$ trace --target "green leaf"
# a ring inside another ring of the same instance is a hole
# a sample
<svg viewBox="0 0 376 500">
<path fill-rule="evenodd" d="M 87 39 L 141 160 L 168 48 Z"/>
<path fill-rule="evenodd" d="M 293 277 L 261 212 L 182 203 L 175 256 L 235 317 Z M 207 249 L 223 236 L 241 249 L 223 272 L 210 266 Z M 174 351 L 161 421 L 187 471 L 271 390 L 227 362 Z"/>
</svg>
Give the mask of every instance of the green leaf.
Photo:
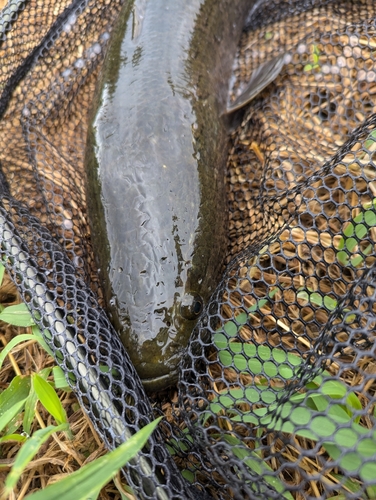
<svg viewBox="0 0 376 500">
<path fill-rule="evenodd" d="M 369 135 L 367 139 L 364 143 L 364 147 L 368 149 L 373 145 L 375 145 L 376 135 L 376 130 L 373 130 Z"/>
<path fill-rule="evenodd" d="M 358 243 L 357 239 L 351 237 L 345 240 L 345 246 L 348 251 L 351 252 L 355 249 L 358 244 Z"/>
<path fill-rule="evenodd" d="M 329 404 L 329 399 L 324 396 L 320 394 L 311 394 L 307 399 L 307 406 L 313 409 L 321 412 L 325 411 Z"/>
<path fill-rule="evenodd" d="M 367 496 L 367 498 L 371 499 L 375 499 L 376 497 L 376 486 L 370 486 L 366 488 Z"/>
<path fill-rule="evenodd" d="M 15 305 L 6 307 L 0 314 L 0 320 L 14 326 L 25 327 L 29 327 L 34 325 L 34 321 L 26 304 L 23 303 Z"/>
<path fill-rule="evenodd" d="M 26 399 L 25 399 L 16 403 L 10 408 L 7 411 L 3 412 L 1 417 L 0 418 L 0 433 L 16 415 L 21 412 L 23 408 L 26 401 Z"/>
<path fill-rule="evenodd" d="M 245 371 L 248 365 L 247 364 L 247 359 L 242 355 L 233 355 L 227 351 L 220 351 L 219 354 L 219 359 L 221 363 L 224 367 L 229 367 L 233 366 L 237 368 L 237 369 L 241 371 Z"/>
<path fill-rule="evenodd" d="M 236 414 L 230 419 L 236 422 L 246 422 L 275 431 L 285 432 L 314 440 L 322 439 L 322 444 L 331 457 L 336 460 L 341 457 L 341 466 L 343 470 L 350 473 L 360 467 L 363 478 L 367 478 L 367 481 L 376 476 L 376 462 L 376 432 L 371 439 L 367 435 L 369 431 L 353 421 L 348 413 L 348 409 L 339 404 L 329 404 L 328 394 L 335 399 L 343 398 L 346 393 L 346 385 L 337 381 L 325 381 L 320 388 L 326 396 L 319 393 L 309 395 L 307 399 L 315 407 L 305 406 L 296 406 L 292 403 L 302 402 L 307 395 L 303 394 L 293 395 L 288 403 L 281 405 L 277 402 L 270 404 L 268 408 L 260 408 L 239 415 L 240 410 L 236 410 Z M 261 402 L 261 397 L 254 392 L 247 393 L 242 390 L 236 389 L 223 394 L 213 402 L 210 408 L 213 412 L 227 407 L 229 412 L 236 404 L 243 403 L 246 398 L 251 404 Z M 317 413 L 316 408 L 320 411 L 328 411 L 326 417 Z M 279 409 L 277 418 L 273 413 L 277 408 Z M 350 449 L 357 446 L 355 455 Z M 343 428 L 343 424 L 352 426 Z M 355 406 L 359 405 L 354 401 Z"/>
<path fill-rule="evenodd" d="M 248 448 L 238 439 L 233 436 L 227 435 L 223 435 L 224 441 L 231 445 L 231 450 L 234 455 L 241 460 L 241 462 L 251 469 L 266 482 L 269 484 L 279 493 L 285 498 L 289 500 L 293 500 L 291 493 L 287 491 L 287 485 L 284 484 L 275 473 L 272 468 L 267 465 L 257 453 Z M 250 484 L 251 488 L 252 484 Z"/>
<path fill-rule="evenodd" d="M 168 441 L 169 445 L 170 443 L 169 450 L 172 455 L 176 455 L 176 449 L 184 452 L 188 450 L 190 448 L 189 447 L 183 439 L 179 439 L 177 440 L 173 438 L 172 438 Z M 189 434 L 189 430 L 190 429 L 186 428 L 181 431 L 185 434 L 186 438 L 186 439 L 189 443 L 193 444 L 193 439 L 191 435 Z"/>
<path fill-rule="evenodd" d="M 347 253 L 345 251 L 341 251 L 337 253 L 337 258 L 340 263 L 344 266 L 346 266 L 347 265 L 349 261 L 349 257 Z"/>
<path fill-rule="evenodd" d="M 360 489 L 360 485 L 354 481 L 350 479 L 346 478 L 342 475 L 332 472 L 331 471 L 331 475 L 336 478 L 339 482 L 351 492 L 354 493 L 358 492 Z"/>
<path fill-rule="evenodd" d="M 67 424 L 63 424 L 57 427 L 55 426 L 49 426 L 44 429 L 40 429 L 34 433 L 32 437 L 27 440 L 20 449 L 16 456 L 14 464 L 6 479 L 4 491 L 8 495 L 16 485 L 21 475 L 26 467 L 40 448 L 43 443 L 55 432 L 67 429 Z"/>
<path fill-rule="evenodd" d="M 346 395 L 348 390 L 347 386 L 343 383 L 339 381 L 335 380 L 328 380 L 324 381 L 320 388 L 320 392 L 329 396 L 332 398 L 338 399 L 342 398 Z"/>
<path fill-rule="evenodd" d="M 0 354 L 0 369 L 6 357 L 9 353 L 14 347 L 23 342 L 29 340 L 35 340 L 35 337 L 31 334 L 20 334 L 18 335 L 12 339 L 10 341 L 2 350 Z"/>
<path fill-rule="evenodd" d="M 26 376 L 21 376 L 17 375 L 17 376 L 13 378 L 7 389 L 0 393 L 0 417 L 6 411 L 10 408 L 16 403 L 27 398 L 29 394 L 31 385 L 30 377 Z"/>
<path fill-rule="evenodd" d="M 33 325 L 32 328 L 32 332 L 34 336 L 35 336 L 39 343 L 48 354 L 52 357 L 54 357 L 54 355 L 44 339 L 44 338 L 38 326 L 37 325 Z"/>
<path fill-rule="evenodd" d="M 229 367 L 232 366 L 241 371 L 247 371 L 255 375 L 262 374 L 272 378 L 276 377 L 288 380 L 294 376 L 294 371 L 290 364 L 296 367 L 302 363 L 302 359 L 296 355 L 291 353 L 287 353 L 281 349 L 273 348 L 266 346 L 256 346 L 252 344 L 237 342 L 231 342 L 221 333 L 214 334 L 214 342 L 219 351 L 219 359 L 223 366 Z M 256 357 L 257 355 L 265 361 L 261 361 Z"/>
<path fill-rule="evenodd" d="M 7 388 L 0 395 L 0 431 L 20 412 L 21 412 L 29 394 L 30 390 L 30 377 L 15 376 Z"/>
<path fill-rule="evenodd" d="M 361 411 L 362 409 L 362 405 L 359 399 L 356 395 L 355 393 L 349 393 L 347 397 L 346 402 L 348 407 L 347 412 L 352 416 L 351 408 L 355 409 L 357 411 Z M 355 423 L 359 423 L 361 416 L 359 415 L 353 418 Z"/>
<path fill-rule="evenodd" d="M 119 378 L 120 377 L 120 373 L 119 371 L 115 369 L 111 369 L 111 372 L 108 366 L 103 365 L 99 365 L 99 368 L 102 373 L 110 373 L 115 377 Z"/>
<path fill-rule="evenodd" d="M 337 307 L 338 301 L 328 296 L 322 297 L 319 293 L 315 292 L 311 293 L 307 293 L 306 291 L 298 292 L 297 297 L 310 303 L 316 306 L 321 307 L 324 305 L 329 311 L 332 311 Z M 344 252 L 346 256 L 348 255 Z"/>
<path fill-rule="evenodd" d="M 224 331 L 227 335 L 227 337 L 235 337 L 238 333 L 241 326 L 247 324 L 248 320 L 248 315 L 245 311 L 235 316 L 235 318 L 226 322 L 223 327 L 219 327 L 217 331 L 219 333 Z M 258 300 L 255 304 L 248 308 L 248 312 L 252 313 L 260 309 L 266 305 L 269 301 L 269 299 L 274 297 L 274 295 L 278 292 L 278 288 L 270 291 L 267 298 Z"/>
<path fill-rule="evenodd" d="M 334 299 L 326 295 L 325 297 L 324 295 L 324 304 L 326 308 L 330 311 L 332 311 L 336 308 L 338 304 L 337 300 Z"/>
<path fill-rule="evenodd" d="M 56 389 L 61 389 L 65 391 L 71 391 L 71 389 L 67 382 L 67 380 L 65 374 L 62 369 L 58 366 L 54 366 L 52 372 L 53 370 L 54 384 Z"/>
<path fill-rule="evenodd" d="M 359 240 L 363 239 L 367 234 L 368 232 L 368 228 L 363 224 L 357 224 L 355 227 L 355 234 Z"/>
<path fill-rule="evenodd" d="M 376 214 L 374 210 L 366 210 L 368 211 L 364 212 L 364 220 L 369 227 L 372 227 L 376 226 Z"/>
<path fill-rule="evenodd" d="M 226 349 L 229 343 L 229 340 L 223 333 L 217 332 L 213 335 L 213 342 L 217 349 Z"/>
<path fill-rule="evenodd" d="M 342 237 L 338 246 L 339 249 L 343 249 L 345 246 L 345 240 L 350 237 L 353 236 L 354 232 L 354 224 L 350 222 L 345 228 L 343 232 L 343 233 L 346 238 L 343 237 Z M 358 222 L 355 220 L 360 216 L 358 216 L 354 218 L 354 222 Z M 359 219 L 362 220 L 362 219 L 363 218 Z"/>
<path fill-rule="evenodd" d="M 35 417 L 35 409 L 37 401 L 37 396 L 34 389 L 33 384 L 31 384 L 29 395 L 26 401 L 25 405 L 25 409 L 23 419 L 23 428 L 24 432 L 30 435 L 31 427 Z M 51 367 L 40 370 L 39 375 L 46 379 L 51 371 Z"/>
<path fill-rule="evenodd" d="M 361 239 L 365 238 L 368 233 L 368 228 L 375 227 L 376 223 L 375 202 L 374 198 L 371 203 L 367 203 L 362 206 L 364 211 L 358 214 L 345 228 L 342 236 L 337 247 L 337 250 L 341 250 L 337 253 L 337 260 L 343 265 L 348 265 L 349 261 L 349 255 L 342 249 L 346 248 L 350 253 L 354 251 Z M 355 267 L 359 266 L 364 261 L 364 255 L 369 255 L 373 249 L 373 245 L 370 244 L 362 253 L 361 255 L 351 258 L 351 265 Z M 353 238 L 354 234 L 357 238 Z"/>
<path fill-rule="evenodd" d="M 188 482 L 193 483 L 195 480 L 195 474 L 191 471 L 186 469 L 181 472 L 182 475 Z"/>
<path fill-rule="evenodd" d="M 37 401 L 37 395 L 35 392 L 33 385 L 31 385 L 30 392 L 25 404 L 25 408 L 23 420 L 23 428 L 24 432 L 30 435 L 31 431 L 31 426 L 34 420 L 35 416 L 35 412 Z"/>
<path fill-rule="evenodd" d="M 88 464 L 58 482 L 46 487 L 45 489 L 27 496 L 27 500 L 82 500 L 90 498 L 112 478 L 120 468 L 124 466 L 131 458 L 135 456 L 144 445 L 155 428 L 161 419 L 161 417 L 146 426 L 138 432 L 127 441 L 111 452 Z"/>
<path fill-rule="evenodd" d="M 2 285 L 4 277 L 5 269 L 4 265 L 1 262 L 0 265 L 0 286 Z"/>
<path fill-rule="evenodd" d="M 236 336 L 238 332 L 238 328 L 236 324 L 232 321 L 228 321 L 224 326 L 224 330 L 229 337 Z"/>
<path fill-rule="evenodd" d="M 34 389 L 41 403 L 45 408 L 55 419 L 58 424 L 66 423 L 68 422 L 66 414 L 64 409 L 55 391 L 51 386 L 44 378 L 37 374 L 33 374 L 32 378 L 33 384 Z"/>
<path fill-rule="evenodd" d="M 27 437 L 23 435 L 19 434 L 10 434 L 6 435 L 1 438 L 0 439 L 0 443 L 8 442 L 9 441 L 22 442 L 26 441 Z"/>
</svg>

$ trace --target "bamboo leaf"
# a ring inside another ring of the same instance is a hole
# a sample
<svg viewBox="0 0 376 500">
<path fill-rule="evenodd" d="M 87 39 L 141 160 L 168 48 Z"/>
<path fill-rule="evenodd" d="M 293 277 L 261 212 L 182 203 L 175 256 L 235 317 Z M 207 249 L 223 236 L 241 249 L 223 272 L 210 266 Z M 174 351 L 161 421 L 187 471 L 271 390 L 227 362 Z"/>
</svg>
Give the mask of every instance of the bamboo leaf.
<svg viewBox="0 0 376 500">
<path fill-rule="evenodd" d="M 64 409 L 55 391 L 51 386 L 44 378 L 37 374 L 33 374 L 32 378 L 33 384 L 34 389 L 41 403 L 45 408 L 55 419 L 58 424 L 67 423 L 67 417 Z"/>
<path fill-rule="evenodd" d="M 19 335 L 18 335 L 12 339 L 10 341 L 2 350 L 0 354 L 0 369 L 6 357 L 13 348 L 19 344 L 25 341 L 30 340 L 35 340 L 35 337 L 31 334 L 21 334 Z"/>
<path fill-rule="evenodd" d="M 2 285 L 4 277 L 5 269 L 4 265 L 1 262 L 0 265 L 0 286 Z"/>
<path fill-rule="evenodd" d="M 2 414 L 0 418 L 0 433 L 16 415 L 21 412 L 26 401 L 26 399 L 25 399 L 16 403 L 10 408 L 4 412 Z"/>
<path fill-rule="evenodd" d="M 55 426 L 49 426 L 44 429 L 40 429 L 34 433 L 32 437 L 27 440 L 20 449 L 16 456 L 14 464 L 6 479 L 4 491 L 8 495 L 16 485 L 21 475 L 26 467 L 40 448 L 41 445 L 55 432 L 62 430 L 66 430 L 68 426 L 67 424 L 63 424 L 57 427 Z"/>
<path fill-rule="evenodd" d="M 44 339 L 42 334 L 38 326 L 37 325 L 33 325 L 32 328 L 32 332 L 34 336 L 35 336 L 39 343 L 44 349 L 51 357 L 55 357 L 54 356 L 51 350 Z"/>
<path fill-rule="evenodd" d="M 35 417 L 35 412 L 37 401 L 37 395 L 32 384 L 30 388 L 30 392 L 25 404 L 25 409 L 23 419 L 23 429 L 26 434 L 30 436 L 32 423 Z"/>
<path fill-rule="evenodd" d="M 268 466 L 258 454 L 245 446 L 241 441 L 233 436 L 228 435 L 224 435 L 223 439 L 231 446 L 231 450 L 234 455 L 241 460 L 241 462 L 251 469 L 275 490 L 288 500 L 293 500 L 291 493 L 287 491 L 287 485 L 284 484 L 275 473 L 272 468 Z M 251 488 L 252 484 L 250 484 Z"/>
<path fill-rule="evenodd" d="M 21 412 L 28 397 L 30 390 L 30 377 L 15 376 L 9 385 L 4 391 L 0 393 L 0 431 L 20 412 Z"/>
<path fill-rule="evenodd" d="M 10 408 L 16 403 L 27 398 L 29 394 L 31 385 L 30 378 L 31 377 L 17 376 L 12 379 L 12 380 L 8 387 L 0 393 L 0 417 L 6 411 Z"/>
<path fill-rule="evenodd" d="M 146 426 L 138 432 L 127 441 L 111 452 L 88 464 L 60 481 L 49 486 L 42 490 L 27 496 L 27 500 L 85 500 L 96 495 L 99 489 L 103 487 L 116 473 L 123 466 L 142 448 L 161 419 L 161 417 Z"/>
<path fill-rule="evenodd" d="M 6 307 L 0 314 L 0 320 L 14 326 L 25 327 L 29 327 L 34 325 L 34 321 L 26 304 L 22 303 L 20 304 L 14 305 Z"/>
<path fill-rule="evenodd" d="M 15 442 L 22 442 L 26 441 L 27 437 L 23 435 L 19 434 L 9 434 L 7 435 L 6 435 L 1 438 L 0 439 L 0 443 L 16 441 Z"/>
<path fill-rule="evenodd" d="M 67 391 L 71 391 L 71 389 L 67 382 L 66 376 L 65 375 L 62 369 L 58 366 L 54 366 L 52 372 L 53 370 L 54 384 L 56 389 L 61 389 Z"/>
</svg>

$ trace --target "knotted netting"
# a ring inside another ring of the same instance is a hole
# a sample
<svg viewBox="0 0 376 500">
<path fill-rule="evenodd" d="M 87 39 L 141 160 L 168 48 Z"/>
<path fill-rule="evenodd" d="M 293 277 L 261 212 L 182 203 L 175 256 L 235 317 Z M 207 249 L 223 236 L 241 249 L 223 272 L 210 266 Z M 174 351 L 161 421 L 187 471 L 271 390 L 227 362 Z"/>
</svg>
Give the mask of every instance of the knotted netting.
<svg viewBox="0 0 376 500">
<path fill-rule="evenodd" d="M 234 68 L 231 99 L 241 92 L 255 69 L 278 54 L 286 54 L 285 64 L 277 78 L 242 112 L 241 124 L 230 136 L 227 181 L 230 212 L 228 268 L 194 330 L 181 364 L 178 398 L 168 402 L 169 391 L 148 399 L 134 368 L 103 309 L 86 212 L 84 159 L 88 112 L 112 27 L 124 2 L 104 1 L 45 2 L 11 1 L 1 15 L 0 124 L 0 158 L 2 171 L 0 219 L 2 256 L 26 303 L 85 409 L 109 448 L 115 447 L 168 407 L 165 421 L 124 473 L 139 498 L 252 498 L 376 498 L 375 313 L 376 174 L 374 156 L 376 149 L 376 7 L 373 1 L 259 1 L 245 25 Z"/>
</svg>

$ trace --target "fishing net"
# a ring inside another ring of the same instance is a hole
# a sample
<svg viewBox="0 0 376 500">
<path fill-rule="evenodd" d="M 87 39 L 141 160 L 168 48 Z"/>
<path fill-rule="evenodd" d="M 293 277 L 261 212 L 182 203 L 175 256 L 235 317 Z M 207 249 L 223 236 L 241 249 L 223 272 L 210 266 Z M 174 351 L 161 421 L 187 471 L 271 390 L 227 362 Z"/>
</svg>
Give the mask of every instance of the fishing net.
<svg viewBox="0 0 376 500">
<path fill-rule="evenodd" d="M 200 318 L 181 363 L 178 397 L 169 401 L 169 391 L 148 399 L 130 360 L 103 309 L 87 219 L 83 163 L 89 110 L 99 69 L 122 1 L 10 1 L 0 16 L 1 55 L 0 84 L 0 158 L 2 170 L 0 220 L 2 256 L 34 318 L 90 418 L 109 448 L 115 447 L 163 411 L 166 417 L 146 446 L 131 462 L 124 473 L 138 498 L 292 499 L 376 497 L 376 360 L 374 334 L 376 319 L 376 278 L 375 255 L 376 233 L 376 7 L 373 1 L 261 1 L 246 22 L 235 63 L 231 99 L 239 95 L 255 69 L 278 54 L 286 54 L 284 67 L 274 81 L 242 112 L 241 125 L 231 134 L 227 174 L 230 248 L 224 276 Z"/>
</svg>

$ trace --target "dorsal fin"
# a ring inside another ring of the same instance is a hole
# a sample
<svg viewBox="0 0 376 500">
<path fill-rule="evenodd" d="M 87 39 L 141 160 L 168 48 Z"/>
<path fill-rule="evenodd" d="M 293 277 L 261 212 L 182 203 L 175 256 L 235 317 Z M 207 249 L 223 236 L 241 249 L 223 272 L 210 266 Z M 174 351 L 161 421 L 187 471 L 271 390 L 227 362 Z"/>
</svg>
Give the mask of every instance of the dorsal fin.
<svg viewBox="0 0 376 500">
<path fill-rule="evenodd" d="M 252 74 L 249 83 L 241 95 L 230 105 L 229 105 L 224 114 L 229 114 L 242 108 L 250 102 L 279 75 L 285 63 L 285 52 L 264 63 L 257 68 Z"/>
</svg>

